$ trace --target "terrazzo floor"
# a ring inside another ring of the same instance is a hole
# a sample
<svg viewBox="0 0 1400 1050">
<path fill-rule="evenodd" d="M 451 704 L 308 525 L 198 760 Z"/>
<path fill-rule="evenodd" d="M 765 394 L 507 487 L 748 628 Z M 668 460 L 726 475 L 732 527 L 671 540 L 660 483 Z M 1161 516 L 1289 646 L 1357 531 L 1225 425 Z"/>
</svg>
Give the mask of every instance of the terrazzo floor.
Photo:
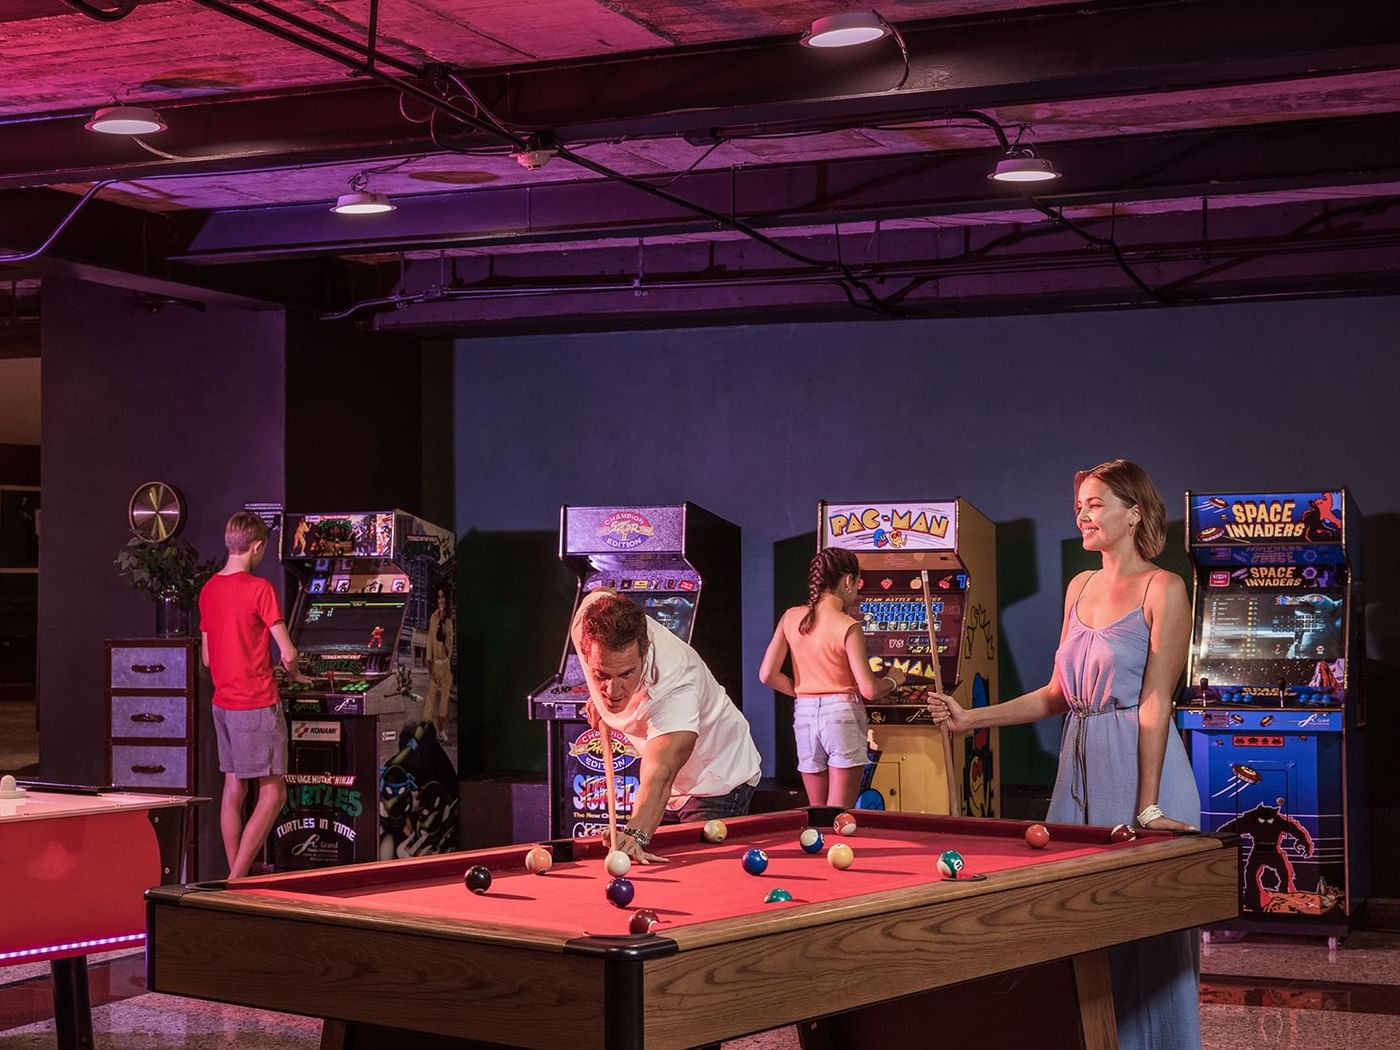
<svg viewBox="0 0 1400 1050">
<path fill-rule="evenodd" d="M 1267 1047 L 1294 1050 L 1390 1050 L 1400 1047 L 1400 933 L 1361 931 L 1350 936 L 1331 958 L 1325 944 L 1301 939 L 1249 938 L 1233 943 L 1212 942 L 1203 952 L 1202 1015 L 1205 1050 Z M 222 1050 L 318 1050 L 320 1021 L 149 993 L 144 990 L 144 956 L 138 951 L 95 956 L 90 964 L 95 1044 L 99 1050 Z M 52 1050 L 55 1044 L 48 967 L 40 965 L 0 970 L 0 1050 Z M 725 1044 L 726 1050 L 798 1050 L 797 1030 L 787 1027 Z"/>
</svg>

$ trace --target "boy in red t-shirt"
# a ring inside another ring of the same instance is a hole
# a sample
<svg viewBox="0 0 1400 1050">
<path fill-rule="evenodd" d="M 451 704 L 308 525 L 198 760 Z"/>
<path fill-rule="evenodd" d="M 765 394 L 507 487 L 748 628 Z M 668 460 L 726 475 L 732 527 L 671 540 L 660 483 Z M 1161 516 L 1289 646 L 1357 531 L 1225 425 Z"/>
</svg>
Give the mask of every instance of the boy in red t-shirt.
<svg viewBox="0 0 1400 1050">
<path fill-rule="evenodd" d="M 213 711 L 221 772 L 225 773 L 220 812 L 220 825 L 232 879 L 247 875 L 286 799 L 284 779 L 287 761 L 287 730 L 269 657 L 268 632 L 279 646 L 283 667 L 292 681 L 310 683 L 298 668 L 298 658 L 271 583 L 250 573 L 263 560 L 269 530 L 258 516 L 241 511 L 230 518 L 224 531 L 228 557 L 224 568 L 207 582 L 199 595 L 203 662 L 209 668 L 214 685 Z M 243 814 L 249 780 L 258 781 L 256 804 L 245 826 Z"/>
</svg>

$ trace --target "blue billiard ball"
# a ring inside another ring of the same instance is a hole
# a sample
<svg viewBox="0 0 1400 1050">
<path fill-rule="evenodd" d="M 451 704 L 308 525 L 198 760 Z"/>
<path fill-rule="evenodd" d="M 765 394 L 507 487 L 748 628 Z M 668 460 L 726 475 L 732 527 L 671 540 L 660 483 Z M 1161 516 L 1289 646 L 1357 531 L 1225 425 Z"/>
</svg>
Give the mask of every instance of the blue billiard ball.
<svg viewBox="0 0 1400 1050">
<path fill-rule="evenodd" d="M 745 871 L 752 875 L 760 875 L 765 871 L 768 865 L 768 857 L 762 849 L 752 848 L 745 852 L 742 859 L 742 865 Z"/>
<path fill-rule="evenodd" d="M 824 846 L 824 839 L 821 831 L 815 828 L 805 828 L 799 836 L 799 843 L 804 852 L 815 855 L 822 853 Z"/>
<path fill-rule="evenodd" d="M 607 884 L 606 895 L 608 901 L 617 907 L 622 908 L 630 904 L 634 897 L 635 890 L 632 882 L 624 877 L 615 877 Z"/>
</svg>

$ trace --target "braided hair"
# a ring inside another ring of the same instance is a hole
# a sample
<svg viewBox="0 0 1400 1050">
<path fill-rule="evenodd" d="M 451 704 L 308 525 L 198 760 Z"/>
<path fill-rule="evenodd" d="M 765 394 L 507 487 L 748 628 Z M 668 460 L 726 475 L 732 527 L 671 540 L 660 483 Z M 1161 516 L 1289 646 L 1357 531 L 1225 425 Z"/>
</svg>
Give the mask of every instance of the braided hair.
<svg viewBox="0 0 1400 1050">
<path fill-rule="evenodd" d="M 829 547 L 821 550 L 811 559 L 809 570 L 807 612 L 799 624 L 799 630 L 803 635 L 810 633 L 815 623 L 816 606 L 822 594 L 833 590 L 845 575 L 859 575 L 859 564 L 855 555 L 849 550 Z"/>
</svg>

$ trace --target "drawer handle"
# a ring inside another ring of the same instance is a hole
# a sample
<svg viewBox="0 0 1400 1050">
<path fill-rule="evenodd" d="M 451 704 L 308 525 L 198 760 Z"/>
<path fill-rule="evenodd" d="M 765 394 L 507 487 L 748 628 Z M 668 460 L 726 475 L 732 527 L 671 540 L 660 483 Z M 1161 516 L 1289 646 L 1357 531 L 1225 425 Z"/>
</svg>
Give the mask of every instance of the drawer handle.
<svg viewBox="0 0 1400 1050">
<path fill-rule="evenodd" d="M 134 714 L 130 716 L 130 721 L 138 723 L 146 723 L 150 724 L 157 723 L 161 723 L 165 721 L 165 716 L 161 714 L 152 712 L 144 712 Z"/>
<path fill-rule="evenodd" d="M 131 665 L 131 670 L 136 673 L 141 674 L 160 674 L 166 670 L 166 666 L 162 664 L 157 663 L 153 664 L 135 664 Z"/>
<path fill-rule="evenodd" d="M 130 767 L 131 772 L 135 774 L 152 775 L 157 775 L 166 771 L 165 765 L 134 765 Z"/>
</svg>

